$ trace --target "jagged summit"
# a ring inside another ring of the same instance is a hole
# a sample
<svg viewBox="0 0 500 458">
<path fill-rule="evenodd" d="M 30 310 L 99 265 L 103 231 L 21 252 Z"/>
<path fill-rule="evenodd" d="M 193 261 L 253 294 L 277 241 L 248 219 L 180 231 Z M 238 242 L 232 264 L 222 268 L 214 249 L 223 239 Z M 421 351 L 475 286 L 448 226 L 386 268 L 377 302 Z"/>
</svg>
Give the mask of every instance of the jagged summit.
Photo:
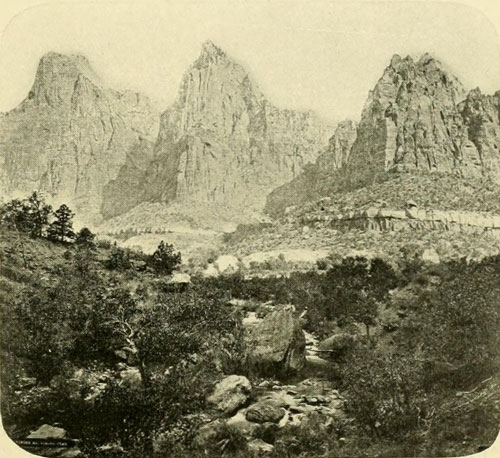
<svg viewBox="0 0 500 458">
<path fill-rule="evenodd" d="M 267 193 L 276 186 L 292 178 L 301 170 L 305 163 L 314 161 L 321 147 L 326 144 L 329 128 L 317 120 L 314 115 L 290 110 L 281 110 L 266 100 L 243 66 L 236 62 L 211 41 L 206 41 L 202 46 L 201 54 L 185 73 L 175 102 L 162 114 L 160 131 L 155 147 L 157 162 L 151 172 L 145 192 L 146 200 L 168 202 L 176 200 L 186 200 L 217 202 L 237 207 L 248 206 L 262 208 Z"/>
<path fill-rule="evenodd" d="M 62 103 L 69 102 L 78 81 L 81 85 L 86 80 L 102 87 L 102 82 L 92 68 L 87 58 L 83 55 L 69 54 L 64 54 L 53 52 L 49 52 L 41 57 L 38 67 L 33 85 L 28 95 L 28 99 L 37 104 L 47 104 L 53 106 Z"/>
<path fill-rule="evenodd" d="M 229 58 L 227 54 L 219 47 L 215 45 L 212 41 L 208 40 L 202 44 L 201 52 L 197 60 L 193 63 L 192 68 L 196 68 L 200 69 L 205 67 L 209 65 L 220 63 L 226 63 L 230 62 L 234 64 Z"/>
<path fill-rule="evenodd" d="M 492 96 L 483 95 L 478 88 L 467 93 L 464 87 L 448 67 L 429 53 L 417 57 L 393 55 L 374 88 L 369 91 L 357 129 L 351 124 L 344 125 L 330 141 L 330 148 L 319 157 L 316 164 L 291 182 L 275 190 L 268 196 L 267 208 L 270 213 L 278 213 L 288 206 L 301 204 L 305 201 L 329 195 L 339 194 L 372 185 L 388 177 L 388 170 L 393 177 L 399 172 L 417 175 L 436 172 L 458 178 L 481 180 L 485 178 L 500 182 L 500 91 Z"/>
<path fill-rule="evenodd" d="M 210 54 L 212 55 L 225 54 L 221 48 L 213 43 L 211 40 L 206 40 L 202 45 L 202 54 Z"/>
<path fill-rule="evenodd" d="M 0 193 L 4 196 L 22 196 L 36 190 L 45 192 L 55 206 L 63 201 L 89 220 L 98 219 L 105 185 L 115 178 L 127 158 L 134 155 L 146 156 L 150 153 L 157 130 L 158 114 L 147 98 L 132 92 L 115 91 L 104 85 L 91 67 L 87 58 L 81 55 L 70 55 L 51 52 L 41 57 L 31 90 L 21 104 L 0 118 Z"/>
</svg>

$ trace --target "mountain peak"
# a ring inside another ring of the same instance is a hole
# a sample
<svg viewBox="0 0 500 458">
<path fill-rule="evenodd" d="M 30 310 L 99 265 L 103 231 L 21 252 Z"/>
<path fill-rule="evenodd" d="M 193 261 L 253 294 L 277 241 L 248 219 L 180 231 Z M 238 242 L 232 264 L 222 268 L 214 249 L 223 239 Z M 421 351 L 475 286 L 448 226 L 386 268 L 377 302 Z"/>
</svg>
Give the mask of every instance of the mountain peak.
<svg viewBox="0 0 500 458">
<path fill-rule="evenodd" d="M 200 55 L 196 62 L 198 64 L 205 64 L 209 62 L 216 62 L 220 60 L 226 60 L 228 57 L 226 53 L 222 49 L 216 45 L 210 40 L 208 40 L 203 43 Z"/>
<path fill-rule="evenodd" d="M 206 40 L 202 45 L 202 52 L 204 52 L 210 54 L 217 54 L 222 52 L 221 48 L 217 46 L 210 40 Z"/>
<path fill-rule="evenodd" d="M 65 76 L 63 75 L 74 77 L 80 74 L 84 74 L 92 79 L 96 78 L 88 60 L 85 56 L 76 54 L 64 54 L 53 52 L 49 52 L 42 56 L 39 62 L 37 73 L 37 78 L 41 78 L 54 75 Z"/>
<path fill-rule="evenodd" d="M 48 52 L 40 58 L 39 64 L 36 74 L 34 83 L 28 97 L 31 101 L 32 99 L 37 103 L 47 103 L 51 105 L 58 103 L 64 100 L 69 100 L 67 96 L 73 92 L 74 86 L 77 80 L 83 76 L 94 83 L 100 84 L 100 80 L 91 67 L 87 58 L 83 55 L 69 54 L 64 54 L 53 52 Z"/>
</svg>

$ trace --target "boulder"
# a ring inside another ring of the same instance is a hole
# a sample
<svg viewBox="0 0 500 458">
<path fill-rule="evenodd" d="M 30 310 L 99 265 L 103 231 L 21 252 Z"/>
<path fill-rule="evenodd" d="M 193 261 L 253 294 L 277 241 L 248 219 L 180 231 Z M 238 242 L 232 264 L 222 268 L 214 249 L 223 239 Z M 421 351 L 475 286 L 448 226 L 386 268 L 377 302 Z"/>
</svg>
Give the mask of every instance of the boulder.
<svg viewBox="0 0 500 458">
<path fill-rule="evenodd" d="M 249 343 L 249 361 L 255 367 L 264 371 L 271 371 L 274 373 L 291 373 L 299 371 L 304 367 L 306 361 L 305 354 L 306 347 L 305 338 L 299 322 L 293 315 L 293 311 L 281 309 L 268 315 L 259 323 L 247 330 Z"/>
<path fill-rule="evenodd" d="M 423 251 L 423 252 L 421 257 L 424 262 L 431 264 L 439 264 L 440 262 L 440 258 L 438 254 L 434 248 L 428 248 Z"/>
<path fill-rule="evenodd" d="M 193 445 L 196 447 L 205 447 L 211 442 L 219 436 L 225 424 L 220 420 L 215 420 L 199 428 L 198 432 L 193 441 Z"/>
<path fill-rule="evenodd" d="M 214 263 L 214 265 L 217 269 L 220 274 L 227 274 L 225 275 L 233 274 L 238 272 L 240 267 L 240 262 L 236 256 L 230 255 L 223 255 L 218 257 Z"/>
<path fill-rule="evenodd" d="M 227 420 L 226 425 L 235 431 L 247 438 L 254 437 L 259 425 L 254 422 L 250 421 L 246 418 L 244 408 L 232 417 Z"/>
<path fill-rule="evenodd" d="M 246 403 L 250 396 L 252 388 L 251 384 L 246 377 L 237 375 L 232 375 L 225 378 L 216 385 L 213 393 L 207 398 L 207 402 L 214 405 L 218 410 L 226 414 L 231 414 Z"/>
<path fill-rule="evenodd" d="M 278 423 L 285 414 L 285 410 L 271 402 L 262 401 L 254 404 L 247 409 L 246 415 L 246 419 L 253 422 L 258 423 Z"/>
<path fill-rule="evenodd" d="M 63 446 L 59 447 L 58 446 L 34 448 L 29 450 L 35 455 L 41 455 L 49 457 L 74 458 L 82 455 L 80 450 L 76 445 Z M 67 431 L 62 428 L 46 424 L 44 424 L 27 436 L 27 439 L 42 439 L 57 441 L 71 440 L 70 439 Z"/>
<path fill-rule="evenodd" d="M 254 456 L 261 456 L 267 454 L 272 454 L 274 450 L 274 449 L 273 445 L 267 443 L 260 439 L 254 439 L 247 444 L 249 453 Z"/>
<path fill-rule="evenodd" d="M 341 358 L 343 356 L 354 346 L 356 340 L 356 336 L 346 333 L 340 333 L 329 337 L 320 342 L 318 347 L 320 351 L 320 355 L 323 357 L 327 357 L 331 359 Z"/>
<path fill-rule="evenodd" d="M 30 433 L 27 437 L 29 439 L 67 439 L 68 435 L 66 431 L 62 428 L 53 426 L 46 424 L 44 424 L 34 431 Z"/>
<path fill-rule="evenodd" d="M 121 383 L 126 386 L 130 388 L 137 389 L 142 386 L 142 378 L 139 369 L 132 367 L 128 368 L 120 372 Z"/>
<path fill-rule="evenodd" d="M 214 264 L 209 264 L 206 269 L 202 272 L 203 277 L 207 278 L 216 277 L 219 275 L 219 272 L 217 268 Z"/>
</svg>

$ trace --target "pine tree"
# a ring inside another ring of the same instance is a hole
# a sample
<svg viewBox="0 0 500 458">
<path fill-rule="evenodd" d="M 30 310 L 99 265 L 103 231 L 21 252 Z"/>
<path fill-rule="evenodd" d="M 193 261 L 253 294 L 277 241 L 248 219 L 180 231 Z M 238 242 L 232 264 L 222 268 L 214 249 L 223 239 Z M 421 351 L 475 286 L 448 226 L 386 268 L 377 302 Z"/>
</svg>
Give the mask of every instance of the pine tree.
<svg viewBox="0 0 500 458">
<path fill-rule="evenodd" d="M 43 198 L 35 191 L 29 198 L 26 207 L 31 228 L 31 235 L 34 237 L 42 237 L 45 229 L 48 224 L 49 218 L 52 213 L 52 207 L 48 204 L 46 204 Z"/>
<path fill-rule="evenodd" d="M 48 237 L 50 240 L 63 242 L 67 239 L 75 239 L 75 234 L 72 225 L 73 212 L 63 203 L 59 208 L 54 214 L 56 218 L 50 225 L 47 231 Z"/>
<path fill-rule="evenodd" d="M 159 245 L 157 249 L 154 253 L 150 258 L 151 263 L 153 268 L 158 272 L 168 275 L 172 274 L 174 270 L 181 262 L 181 255 L 179 252 L 175 253 L 174 250 L 173 245 L 167 244 L 162 240 Z"/>
</svg>

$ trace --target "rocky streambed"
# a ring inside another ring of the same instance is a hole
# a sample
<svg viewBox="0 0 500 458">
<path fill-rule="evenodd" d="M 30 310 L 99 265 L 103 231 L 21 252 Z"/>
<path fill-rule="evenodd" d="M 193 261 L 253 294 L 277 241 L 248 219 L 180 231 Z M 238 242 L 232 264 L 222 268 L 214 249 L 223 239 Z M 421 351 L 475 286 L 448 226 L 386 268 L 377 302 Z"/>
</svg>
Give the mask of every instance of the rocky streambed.
<svg viewBox="0 0 500 458">
<path fill-rule="evenodd" d="M 274 359 L 275 367 L 281 373 L 287 372 L 294 375 L 276 380 L 272 378 L 264 378 L 254 384 L 246 377 L 239 375 L 230 375 L 215 385 L 213 392 L 206 400 L 212 409 L 211 417 L 199 430 L 196 440 L 198 446 L 202 448 L 221 436 L 221 432 L 227 427 L 247 438 L 249 451 L 259 455 L 273 452 L 276 433 L 283 428 L 293 426 L 299 427 L 313 418 L 326 428 L 333 424 L 337 418 L 343 417 L 345 400 L 330 380 L 319 375 L 322 369 L 328 368 L 332 363 L 321 357 L 322 351 L 319 347 L 318 339 L 312 334 L 302 330 L 299 326 L 300 320 L 293 317 L 294 311 L 292 306 L 285 306 L 261 316 L 262 312 L 248 311 L 242 322 L 257 342 L 256 348 L 265 347 L 266 351 L 254 350 L 254 356 L 263 359 Z M 224 446 L 223 439 L 220 447 Z"/>
</svg>

